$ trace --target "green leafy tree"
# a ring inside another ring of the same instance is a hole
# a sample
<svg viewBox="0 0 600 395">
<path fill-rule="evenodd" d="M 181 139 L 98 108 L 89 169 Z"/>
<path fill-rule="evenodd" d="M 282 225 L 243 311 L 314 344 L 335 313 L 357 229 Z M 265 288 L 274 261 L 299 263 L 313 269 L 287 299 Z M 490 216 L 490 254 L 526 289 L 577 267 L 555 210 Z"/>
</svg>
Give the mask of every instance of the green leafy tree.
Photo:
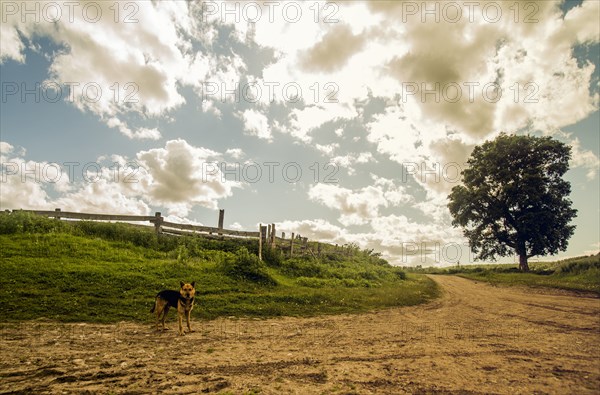
<svg viewBox="0 0 600 395">
<path fill-rule="evenodd" d="M 569 199 L 570 184 L 562 178 L 569 168 L 571 153 L 570 147 L 549 137 L 542 137 L 507 135 L 503 133 L 493 141 L 487 141 L 474 149 L 462 174 L 463 185 L 455 186 L 450 193 L 448 206 L 453 217 L 453 226 L 462 228 L 477 259 L 493 259 L 497 256 L 506 256 L 516 253 L 519 257 L 519 269 L 528 272 L 528 257 L 542 256 L 566 250 L 569 239 L 574 232 L 575 226 L 569 224 L 578 211 L 571 208 L 572 203 Z"/>
</svg>

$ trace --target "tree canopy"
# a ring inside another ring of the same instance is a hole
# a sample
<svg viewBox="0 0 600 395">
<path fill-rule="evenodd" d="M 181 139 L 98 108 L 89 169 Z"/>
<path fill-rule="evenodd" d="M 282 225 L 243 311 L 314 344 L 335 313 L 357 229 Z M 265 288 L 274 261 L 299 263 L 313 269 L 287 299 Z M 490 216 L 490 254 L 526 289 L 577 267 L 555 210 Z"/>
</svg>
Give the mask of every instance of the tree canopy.
<svg viewBox="0 0 600 395">
<path fill-rule="evenodd" d="M 570 183 L 561 177 L 568 171 L 571 154 L 570 147 L 550 137 L 543 137 L 508 135 L 503 133 L 494 140 L 475 147 L 462 174 L 462 185 L 455 186 L 450 193 L 448 206 L 453 217 L 453 226 L 463 228 L 463 232 L 478 259 L 494 259 L 498 256 L 519 255 L 519 268 L 524 271 L 529 270 L 527 261 L 529 257 L 553 254 L 566 250 L 569 238 L 574 234 L 575 226 L 569 224 L 578 211 L 571 208 L 572 203 L 568 197 L 571 190 Z"/>
</svg>

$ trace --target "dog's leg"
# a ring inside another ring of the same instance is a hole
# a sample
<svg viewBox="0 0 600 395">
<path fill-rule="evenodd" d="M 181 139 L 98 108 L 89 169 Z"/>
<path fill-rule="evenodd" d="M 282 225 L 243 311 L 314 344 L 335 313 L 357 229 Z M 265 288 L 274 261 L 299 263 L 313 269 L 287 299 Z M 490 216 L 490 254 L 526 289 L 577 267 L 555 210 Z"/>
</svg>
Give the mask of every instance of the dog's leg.
<svg viewBox="0 0 600 395">
<path fill-rule="evenodd" d="M 184 335 L 183 327 L 182 323 L 183 317 L 183 313 L 179 311 L 178 310 L 178 315 L 179 331 L 179 335 Z"/>
<path fill-rule="evenodd" d="M 160 305 L 159 300 L 160 299 L 156 298 L 155 303 L 155 305 L 152 311 L 156 313 L 156 319 L 157 317 L 156 326 L 157 330 L 160 331 L 160 316 L 162 312 L 161 303 Z"/>
<path fill-rule="evenodd" d="M 168 329 L 165 326 L 165 322 L 167 314 L 170 308 L 169 304 L 166 301 L 163 309 L 162 324 L 162 330 L 164 331 Z"/>
<path fill-rule="evenodd" d="M 188 332 L 190 333 L 194 331 L 191 328 L 191 316 L 190 318 L 191 313 L 191 309 L 186 311 L 186 316 Z"/>
<path fill-rule="evenodd" d="M 178 302 L 177 310 L 178 314 L 178 318 L 179 334 L 180 336 L 184 335 L 182 322 L 184 313 L 185 313 L 184 307 L 182 306 L 181 302 Z"/>
</svg>

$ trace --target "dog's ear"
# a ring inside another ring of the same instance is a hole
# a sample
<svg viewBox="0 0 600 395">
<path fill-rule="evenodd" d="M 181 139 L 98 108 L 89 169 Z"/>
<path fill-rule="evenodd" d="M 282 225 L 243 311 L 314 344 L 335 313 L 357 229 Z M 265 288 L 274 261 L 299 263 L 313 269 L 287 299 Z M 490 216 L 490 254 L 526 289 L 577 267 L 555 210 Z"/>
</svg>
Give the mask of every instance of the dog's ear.
<svg viewBox="0 0 600 395">
<path fill-rule="evenodd" d="M 194 281 L 191 283 L 192 287 L 196 288 L 195 287 L 195 281 Z"/>
<path fill-rule="evenodd" d="M 185 283 L 182 281 L 180 281 L 180 286 L 182 289 Z"/>
</svg>

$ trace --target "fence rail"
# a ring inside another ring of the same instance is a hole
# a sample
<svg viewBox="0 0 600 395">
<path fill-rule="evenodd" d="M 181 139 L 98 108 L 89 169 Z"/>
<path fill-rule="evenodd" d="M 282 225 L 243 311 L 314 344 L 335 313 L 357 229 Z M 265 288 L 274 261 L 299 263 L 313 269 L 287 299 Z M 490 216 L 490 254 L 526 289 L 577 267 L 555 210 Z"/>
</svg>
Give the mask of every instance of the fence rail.
<svg viewBox="0 0 600 395">
<path fill-rule="evenodd" d="M 34 210 L 22 210 L 33 214 L 62 219 L 63 218 L 71 219 L 88 220 L 115 221 L 130 221 L 134 222 L 136 221 L 145 222 L 154 220 L 156 216 L 147 216 L 125 215 L 101 214 L 82 213 L 72 212 L 65 212 L 58 209 L 54 211 Z"/>
<path fill-rule="evenodd" d="M 216 233 L 220 235 L 228 235 L 242 237 L 246 237 L 257 238 L 261 235 L 258 231 L 256 232 L 236 230 L 231 230 L 220 228 L 187 224 L 179 224 L 166 221 L 162 221 L 162 228 L 172 228 L 196 232 L 212 233 Z"/>
<path fill-rule="evenodd" d="M 286 252 L 291 256 L 295 254 L 318 256 L 323 251 L 341 253 L 346 251 L 344 246 L 333 246 L 313 241 L 310 247 L 308 238 L 292 233 L 289 239 L 285 239 L 285 233 L 280 237 L 276 237 L 276 224 L 260 225 L 258 231 L 229 230 L 223 228 L 224 216 L 224 210 L 219 210 L 219 227 L 213 227 L 189 224 L 182 224 L 166 221 L 159 211 L 153 216 L 84 213 L 64 211 L 59 208 L 54 210 L 15 210 L 17 211 L 26 212 L 62 220 L 70 219 L 77 220 L 100 221 L 131 222 L 149 222 L 153 225 L 157 235 L 164 233 L 178 235 L 191 235 L 217 237 L 248 238 L 257 239 L 258 245 L 259 258 L 262 259 L 262 253 L 263 247 L 278 248 Z M 316 252 L 312 250 L 316 246 Z M 5 212 L 11 213 L 10 209 Z"/>
</svg>

